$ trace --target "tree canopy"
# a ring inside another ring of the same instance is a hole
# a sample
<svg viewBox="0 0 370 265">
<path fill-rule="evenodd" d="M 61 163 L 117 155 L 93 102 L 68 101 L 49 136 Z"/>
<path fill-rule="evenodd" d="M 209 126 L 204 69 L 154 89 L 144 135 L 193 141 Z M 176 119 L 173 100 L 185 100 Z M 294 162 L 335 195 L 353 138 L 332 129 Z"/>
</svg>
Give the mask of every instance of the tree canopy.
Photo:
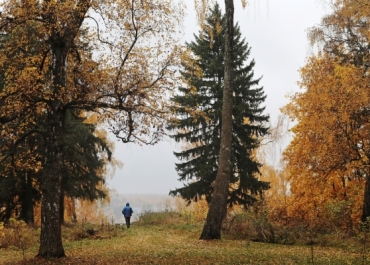
<svg viewBox="0 0 370 265">
<path fill-rule="evenodd" d="M 169 0 L 161 1 L 132 0 L 106 1 L 83 0 L 49 1 L 27 0 L 20 1 L 10 0 L 1 3 L 0 30 L 2 38 L 9 38 L 0 46 L 0 71 L 1 81 L 0 102 L 0 130 L 1 134 L 0 163 L 6 166 L 5 171 L 13 171 L 20 168 L 35 172 L 42 169 L 40 180 L 40 189 L 42 196 L 42 217 L 39 257 L 61 257 L 65 255 L 62 244 L 59 213 L 65 168 L 64 156 L 68 148 L 64 137 L 67 133 L 66 121 L 68 113 L 91 112 L 96 114 L 99 122 L 106 124 L 112 133 L 123 142 L 156 143 L 161 136 L 168 108 L 166 97 L 169 90 L 175 87 L 177 80 L 175 69 L 178 58 L 174 37 L 182 12 L 178 4 Z M 26 164 L 14 159 L 14 153 L 27 138 L 38 136 L 42 142 L 43 161 L 38 160 L 37 153 L 33 152 Z M 32 36 L 22 33 L 32 28 Z M 41 116 L 44 122 L 38 121 Z"/>
<path fill-rule="evenodd" d="M 298 123 L 293 127 L 294 138 L 285 152 L 285 157 L 290 176 L 291 188 L 293 203 L 289 210 L 291 216 L 304 220 L 318 220 L 328 214 L 330 207 L 342 205 L 341 214 L 347 218 L 346 227 L 352 229 L 354 223 L 358 221 L 362 211 L 362 220 L 365 221 L 370 214 L 369 145 L 369 107 L 370 103 L 368 66 L 369 40 L 368 32 L 369 6 L 367 1 L 336 1 L 333 7 L 333 13 L 323 18 L 320 26 L 312 28 L 309 34 L 313 43 L 319 44 L 320 53 L 309 58 L 305 66 L 300 70 L 301 76 L 300 84 L 303 91 L 292 96 L 291 101 L 283 111 Z"/>
</svg>

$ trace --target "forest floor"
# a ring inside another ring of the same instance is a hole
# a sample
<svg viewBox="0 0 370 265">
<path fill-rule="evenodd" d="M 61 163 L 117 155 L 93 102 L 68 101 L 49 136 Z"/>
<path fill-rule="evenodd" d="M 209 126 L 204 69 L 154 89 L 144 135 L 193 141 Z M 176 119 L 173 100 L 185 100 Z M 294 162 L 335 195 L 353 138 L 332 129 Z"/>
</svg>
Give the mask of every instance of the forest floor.
<svg viewBox="0 0 370 265">
<path fill-rule="evenodd" d="M 63 243 L 66 254 L 65 258 L 47 260 L 35 258 L 38 250 L 38 243 L 36 242 L 25 249 L 14 247 L 0 248 L 0 264 L 82 264 L 86 265 L 95 264 L 198 264 L 332 264 L 370 264 L 369 253 L 365 257 L 363 249 L 298 245 L 283 245 L 252 242 L 247 240 L 235 240 L 227 239 L 208 241 L 198 240 L 203 224 L 188 224 L 184 223 L 174 224 L 146 224 L 134 223 L 130 229 L 112 226 L 110 233 L 97 232 L 95 235 L 77 239 L 71 236 L 75 231 L 67 227 L 63 227 Z"/>
</svg>

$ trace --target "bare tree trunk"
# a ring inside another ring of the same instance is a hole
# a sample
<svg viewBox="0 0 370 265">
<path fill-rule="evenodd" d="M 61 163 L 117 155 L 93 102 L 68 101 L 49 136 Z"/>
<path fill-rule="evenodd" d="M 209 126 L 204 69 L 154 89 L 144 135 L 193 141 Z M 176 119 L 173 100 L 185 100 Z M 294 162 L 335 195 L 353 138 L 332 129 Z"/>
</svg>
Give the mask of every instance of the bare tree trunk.
<svg viewBox="0 0 370 265">
<path fill-rule="evenodd" d="M 64 110 L 60 108 L 60 103 L 57 97 L 49 105 L 47 121 L 46 144 L 44 170 L 41 182 L 42 197 L 41 214 L 41 230 L 39 251 L 37 256 L 45 258 L 54 257 L 60 258 L 66 255 L 62 244 L 61 233 L 60 200 L 62 192 L 63 165 L 63 142 L 64 120 Z M 51 65 L 52 71 L 52 88 L 57 96 L 57 91 L 66 86 L 66 60 L 68 53 L 68 47 L 65 40 L 57 33 L 50 37 L 50 43 L 52 54 L 52 61 Z"/>
<path fill-rule="evenodd" d="M 46 134 L 44 170 L 40 182 L 42 195 L 41 204 L 41 230 L 39 251 L 37 256 L 45 258 L 54 257 L 62 257 L 66 255 L 62 244 L 61 233 L 60 204 L 60 199 L 62 187 L 63 166 L 63 124 L 64 116 L 62 111 L 52 107 L 48 114 L 47 123 L 47 134 Z M 54 83 L 60 82 L 60 79 Z M 53 103 L 50 105 L 59 105 Z"/>
<path fill-rule="evenodd" d="M 54 149 L 47 152 L 48 159 L 47 164 L 44 169 L 42 180 L 42 195 L 41 218 L 41 230 L 39 251 L 37 256 L 45 258 L 54 257 L 58 258 L 66 255 L 62 244 L 61 233 L 60 206 L 61 181 L 62 175 L 62 162 L 63 164 L 62 154 L 59 149 L 59 142 L 51 146 L 49 143 L 47 148 Z M 60 138 L 59 134 L 53 137 Z"/>
<path fill-rule="evenodd" d="M 60 200 L 62 191 L 63 166 L 63 142 L 64 120 L 65 114 L 58 96 L 60 92 L 66 85 L 66 62 L 69 51 L 84 19 L 85 15 L 91 4 L 90 0 L 77 0 L 75 6 L 69 16 L 68 23 L 61 23 L 63 29 L 56 27 L 52 28 L 47 42 L 50 46 L 51 62 L 50 68 L 52 73 L 51 82 L 51 88 L 54 97 L 50 103 L 47 115 L 47 123 L 45 145 L 46 146 L 45 155 L 44 170 L 41 182 L 42 199 L 41 212 L 41 230 L 39 251 L 37 256 L 45 258 L 53 257 L 57 258 L 65 256 L 64 248 L 62 244 L 61 233 Z M 52 8 L 51 11 L 44 14 L 44 20 L 54 22 L 57 18 Z M 46 11 L 49 1 L 44 1 Z"/>
<path fill-rule="evenodd" d="M 234 25 L 233 21 L 234 13 L 234 9 L 233 0 L 225 0 L 226 18 L 227 24 L 225 38 L 225 61 L 224 78 L 223 103 L 222 112 L 221 145 L 220 152 L 217 175 L 214 185 L 214 192 L 207 216 L 200 239 L 220 239 L 222 223 L 226 215 L 227 209 L 227 199 L 231 170 L 231 165 L 230 161 L 231 157 L 232 131 L 232 113 L 233 99 L 232 95 L 233 87 L 233 33 Z"/>
</svg>

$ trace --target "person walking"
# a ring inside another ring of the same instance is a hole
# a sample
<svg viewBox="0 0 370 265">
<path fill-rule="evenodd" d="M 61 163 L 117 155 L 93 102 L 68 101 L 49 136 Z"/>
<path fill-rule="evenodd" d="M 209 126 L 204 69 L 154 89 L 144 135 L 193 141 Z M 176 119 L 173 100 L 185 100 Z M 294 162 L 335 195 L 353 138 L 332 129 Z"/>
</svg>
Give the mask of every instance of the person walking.
<svg viewBox="0 0 370 265">
<path fill-rule="evenodd" d="M 126 223 L 127 228 L 130 228 L 130 219 L 132 215 L 133 211 L 128 202 L 127 202 L 125 207 L 123 208 L 122 213 L 124 215 Z"/>
</svg>

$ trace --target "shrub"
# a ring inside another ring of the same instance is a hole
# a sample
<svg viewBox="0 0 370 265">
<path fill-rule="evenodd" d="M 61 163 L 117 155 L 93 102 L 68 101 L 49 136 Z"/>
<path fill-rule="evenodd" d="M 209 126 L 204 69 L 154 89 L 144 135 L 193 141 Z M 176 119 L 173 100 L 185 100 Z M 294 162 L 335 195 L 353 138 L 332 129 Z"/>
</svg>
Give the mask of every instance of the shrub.
<svg viewBox="0 0 370 265">
<path fill-rule="evenodd" d="M 224 235 L 232 239 L 246 239 L 257 242 L 275 243 L 284 244 L 291 244 L 295 243 L 298 239 L 302 237 L 301 229 L 297 229 L 295 230 L 290 227 L 284 226 L 270 221 L 266 212 L 262 211 L 257 213 L 249 210 L 234 214 L 229 214 L 224 223 L 223 227 L 223 231 Z"/>
<path fill-rule="evenodd" d="M 184 218 L 182 214 L 179 213 L 174 211 L 154 212 L 149 211 L 145 211 L 140 214 L 139 215 L 138 223 L 140 224 L 147 225 L 176 225 L 181 223 L 184 222 Z"/>
<path fill-rule="evenodd" d="M 6 226 L 2 222 L 0 225 L 0 247 L 6 248 L 12 246 L 19 248 L 24 250 L 33 245 L 35 241 L 37 241 L 39 235 L 39 231 L 27 226 L 27 224 L 23 221 L 19 221 L 13 218 L 11 218 Z"/>
</svg>

